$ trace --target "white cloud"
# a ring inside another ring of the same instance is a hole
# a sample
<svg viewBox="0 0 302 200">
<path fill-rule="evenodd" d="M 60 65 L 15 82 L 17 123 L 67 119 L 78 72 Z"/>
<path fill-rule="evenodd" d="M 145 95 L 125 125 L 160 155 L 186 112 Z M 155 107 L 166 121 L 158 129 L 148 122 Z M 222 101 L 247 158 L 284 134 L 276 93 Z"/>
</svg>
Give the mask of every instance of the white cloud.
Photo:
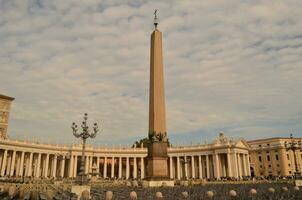
<svg viewBox="0 0 302 200">
<path fill-rule="evenodd" d="M 70 142 L 72 138 L 70 127 L 72 121 L 80 121 L 83 113 L 88 112 L 92 121 L 101 122 L 102 134 L 96 139 L 96 143 L 127 143 L 135 138 L 147 136 L 148 118 L 148 91 L 150 34 L 152 30 L 153 9 L 159 8 L 160 28 L 163 33 L 167 104 L 167 120 L 170 137 L 189 141 L 186 136 L 194 133 L 196 137 L 202 138 L 203 134 L 214 138 L 217 134 L 217 130 L 224 130 L 229 135 L 251 138 L 288 134 L 291 128 L 297 136 L 302 136 L 302 107 L 300 102 L 302 97 L 302 31 L 301 12 L 302 4 L 299 0 L 279 1 L 241 1 L 237 0 L 225 1 L 218 0 L 208 1 L 157 1 L 153 2 L 141 1 L 61 1 L 8 1 L 2 0 L 0 7 L 0 92 L 16 97 L 11 116 L 10 135 L 27 135 L 59 143 L 63 134 L 65 142 Z"/>
</svg>

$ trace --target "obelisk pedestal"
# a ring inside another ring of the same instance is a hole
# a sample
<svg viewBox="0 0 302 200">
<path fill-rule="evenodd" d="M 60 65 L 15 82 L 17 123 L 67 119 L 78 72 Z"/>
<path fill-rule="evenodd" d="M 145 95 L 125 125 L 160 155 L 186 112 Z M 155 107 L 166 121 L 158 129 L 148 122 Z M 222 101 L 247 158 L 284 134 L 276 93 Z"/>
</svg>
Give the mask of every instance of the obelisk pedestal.
<svg viewBox="0 0 302 200">
<path fill-rule="evenodd" d="M 149 178 L 153 180 L 158 180 L 167 179 L 168 177 L 168 168 L 167 164 L 168 160 L 167 151 L 167 143 L 163 142 L 155 142 L 148 145 L 148 161 L 147 178 Z"/>
</svg>

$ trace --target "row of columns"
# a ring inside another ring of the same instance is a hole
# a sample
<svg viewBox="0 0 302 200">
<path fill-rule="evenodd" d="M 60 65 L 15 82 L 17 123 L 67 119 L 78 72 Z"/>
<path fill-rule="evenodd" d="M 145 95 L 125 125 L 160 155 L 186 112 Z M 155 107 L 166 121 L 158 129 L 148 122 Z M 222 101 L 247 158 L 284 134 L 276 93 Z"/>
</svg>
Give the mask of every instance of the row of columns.
<svg viewBox="0 0 302 200">
<path fill-rule="evenodd" d="M 72 178 L 76 177 L 79 171 L 81 156 L 79 155 L 64 156 L 53 154 L 44 153 L 22 152 L 4 149 L 2 153 L 0 149 L 0 176 L 15 177 L 33 177 L 38 178 L 67 177 Z M 144 157 L 105 157 L 85 156 L 85 173 L 95 173 L 102 176 L 104 178 L 127 178 L 125 179 L 132 178 L 145 178 L 145 161 Z M 106 173 L 109 171 L 108 166 L 110 166 L 110 174 Z"/>
<path fill-rule="evenodd" d="M 129 179 L 131 174 L 131 178 L 141 178 L 141 179 L 145 178 L 145 157 L 119 157 L 121 156 L 113 157 L 107 157 L 89 156 L 85 156 L 85 174 L 94 173 L 98 176 L 102 176 L 104 178 L 122 178 Z M 81 156 L 77 155 L 72 155 L 69 162 L 68 169 L 68 177 L 73 178 L 77 176 L 78 172 L 78 167 L 80 167 L 80 162 Z M 130 168 L 133 170 L 130 172 Z M 130 162 L 131 159 L 131 164 Z M 109 172 L 110 169 L 110 174 Z"/>
<path fill-rule="evenodd" d="M 192 155 L 170 156 L 169 159 L 169 175 L 171 179 L 196 179 L 194 178 L 203 179 L 210 179 L 214 178 L 219 179 L 222 177 L 232 177 L 237 178 L 239 177 L 250 176 L 250 170 L 249 155 L 241 153 L 213 153 L 215 154 L 197 155 Z"/>
<path fill-rule="evenodd" d="M 250 169 L 249 156 L 248 154 L 232 152 L 233 153 L 218 153 L 202 155 L 171 155 L 168 162 L 169 168 L 169 175 L 171 179 L 181 179 L 190 178 L 209 179 L 214 178 L 219 179 L 222 177 L 234 177 L 236 178 L 250 175 Z M 23 152 L 5 149 L 0 154 L 0 176 L 21 177 L 42 177 L 46 178 L 57 177 L 67 177 L 72 178 L 76 177 L 79 171 L 81 156 L 79 155 L 64 156 L 55 154 L 43 153 Z M 132 178 L 136 179 L 138 178 L 145 179 L 145 157 L 124 157 L 120 156 L 102 157 L 89 155 L 85 157 L 85 174 L 94 173 L 104 178 L 123 178 L 127 179 Z"/>
<path fill-rule="evenodd" d="M 46 177 L 44 178 L 51 177 L 57 177 L 58 174 L 64 176 L 64 162 L 65 162 L 64 158 L 60 160 L 61 166 L 60 171 L 57 170 L 58 162 L 57 155 L 53 155 L 46 153 L 38 153 L 10 150 L 4 149 L 2 153 L 0 153 L 0 176 L 19 177 Z"/>
</svg>

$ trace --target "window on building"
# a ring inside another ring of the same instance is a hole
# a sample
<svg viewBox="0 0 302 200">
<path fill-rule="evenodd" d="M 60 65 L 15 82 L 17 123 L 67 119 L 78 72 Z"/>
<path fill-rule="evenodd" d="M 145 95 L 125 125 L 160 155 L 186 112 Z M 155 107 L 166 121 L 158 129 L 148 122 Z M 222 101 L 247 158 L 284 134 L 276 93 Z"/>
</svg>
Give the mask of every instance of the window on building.
<svg viewBox="0 0 302 200">
<path fill-rule="evenodd" d="M 269 168 L 271 168 L 271 165 L 269 165 Z"/>
<path fill-rule="evenodd" d="M 260 165 L 260 168 L 262 168 L 262 165 Z"/>
<path fill-rule="evenodd" d="M 278 155 L 274 155 L 276 156 L 276 160 L 280 160 L 279 159 Z"/>
<path fill-rule="evenodd" d="M 271 156 L 267 155 L 267 161 L 270 161 L 270 157 Z"/>
<path fill-rule="evenodd" d="M 287 159 L 290 160 L 289 155 L 288 153 L 287 155 Z"/>
<path fill-rule="evenodd" d="M 289 175 L 290 174 L 293 172 L 289 171 Z"/>
<path fill-rule="evenodd" d="M 277 167 L 280 167 L 279 163 L 278 165 L 277 163 Z"/>
<path fill-rule="evenodd" d="M 288 164 L 289 168 L 291 165 L 292 164 Z"/>
<path fill-rule="evenodd" d="M 259 156 L 259 162 L 262 162 L 262 158 L 263 157 Z"/>
<path fill-rule="evenodd" d="M 266 153 L 269 153 L 269 151 L 266 151 Z"/>
</svg>

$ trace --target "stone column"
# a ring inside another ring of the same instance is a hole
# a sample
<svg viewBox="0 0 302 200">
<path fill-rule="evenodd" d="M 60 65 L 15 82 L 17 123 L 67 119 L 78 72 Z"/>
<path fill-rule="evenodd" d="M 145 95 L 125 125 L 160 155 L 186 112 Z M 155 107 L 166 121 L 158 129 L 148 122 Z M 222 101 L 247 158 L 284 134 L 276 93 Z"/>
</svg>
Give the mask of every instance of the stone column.
<svg viewBox="0 0 302 200">
<path fill-rule="evenodd" d="M 104 160 L 103 175 L 103 178 L 106 178 L 107 176 L 107 157 L 105 157 Z"/>
<path fill-rule="evenodd" d="M 77 169 L 78 157 L 79 156 L 75 155 L 74 162 L 73 175 L 73 177 L 76 177 L 77 175 Z"/>
<path fill-rule="evenodd" d="M 3 158 L 3 162 L 1 168 L 1 176 L 4 176 L 6 166 L 7 158 L 7 151 L 5 148 Z"/>
<path fill-rule="evenodd" d="M 231 153 L 230 156 L 231 156 L 233 171 L 233 176 L 236 178 L 238 178 L 238 169 L 237 162 L 237 158 L 235 153 Z"/>
<path fill-rule="evenodd" d="M 28 173 L 28 170 L 29 166 L 28 168 L 29 162 L 29 156 L 25 156 L 28 154 L 25 152 L 24 159 L 24 166 L 25 164 L 24 168 L 23 172 L 24 170 L 23 174 L 24 172 L 24 177 L 27 177 Z"/>
<path fill-rule="evenodd" d="M 180 179 L 180 159 L 178 155 L 177 158 L 177 179 Z"/>
<path fill-rule="evenodd" d="M 111 178 L 114 178 L 115 172 L 114 174 L 115 170 L 115 159 L 116 158 L 112 157 L 111 164 Z"/>
<path fill-rule="evenodd" d="M 88 170 L 90 174 L 92 171 L 92 166 L 93 160 L 93 156 L 90 156 L 89 159 L 89 170 Z"/>
<path fill-rule="evenodd" d="M 169 157 L 169 163 L 170 167 L 169 165 L 170 173 L 170 179 L 173 179 L 173 170 L 172 172 L 173 168 L 173 157 L 171 157 L 173 156 Z"/>
<path fill-rule="evenodd" d="M 119 157 L 119 169 L 118 178 L 121 179 L 122 177 L 122 157 Z"/>
<path fill-rule="evenodd" d="M 73 164 L 74 162 L 73 155 L 71 155 L 70 158 L 69 167 L 68 176 L 70 179 L 73 175 Z"/>
<path fill-rule="evenodd" d="M 16 156 L 16 162 L 17 160 L 16 164 L 15 175 L 17 178 L 19 175 L 20 165 L 21 157 L 19 153 L 17 153 Z M 2 163 L 1 159 L 0 160 Z"/>
<path fill-rule="evenodd" d="M 21 154 L 21 158 L 19 172 L 19 176 L 23 177 L 24 163 L 24 158 L 25 152 L 22 152 Z"/>
<path fill-rule="evenodd" d="M 282 147 L 278 150 L 280 158 L 280 163 L 281 175 L 284 176 L 288 176 L 289 174 L 289 173 L 287 169 L 288 163 L 287 159 L 286 150 L 284 147 Z"/>
<path fill-rule="evenodd" d="M 30 176 L 28 177 L 32 176 L 32 168 L 33 154 L 34 153 L 30 152 L 29 163 L 28 168 L 28 172 L 27 176 Z"/>
<path fill-rule="evenodd" d="M 44 171 L 45 169 L 44 173 L 44 177 L 47 178 L 48 177 L 49 165 L 49 155 L 47 152 L 45 160 L 45 164 Z"/>
<path fill-rule="evenodd" d="M 41 175 L 40 171 L 41 165 L 40 166 L 41 162 L 41 153 L 38 153 L 38 157 L 37 166 L 37 170 L 36 177 L 40 177 Z"/>
<path fill-rule="evenodd" d="M 10 174 L 11 165 L 12 159 L 12 155 L 8 155 L 8 159 L 7 164 L 6 173 L 5 173 L 8 177 Z"/>
<path fill-rule="evenodd" d="M 216 176 L 214 176 L 218 179 L 220 179 L 220 167 L 219 158 L 219 154 L 215 153 L 214 156 L 214 167 L 215 165 L 214 169 L 216 169 L 214 171 Z"/>
<path fill-rule="evenodd" d="M 242 175 L 242 168 L 240 154 L 238 153 L 236 154 L 237 156 L 238 170 L 239 174 L 238 172 L 239 177 L 242 177 L 243 173 Z"/>
<path fill-rule="evenodd" d="M 10 176 L 13 176 L 14 175 L 15 167 L 16 153 L 16 151 L 13 151 L 12 159 L 11 163 Z"/>
<path fill-rule="evenodd" d="M 98 156 L 97 159 L 97 173 L 100 173 L 100 160 Z"/>
<path fill-rule="evenodd" d="M 145 168 L 144 161 L 144 157 L 141 157 L 141 179 L 144 179 L 145 177 Z"/>
<path fill-rule="evenodd" d="M 192 178 L 195 179 L 195 165 L 194 156 L 191 156 L 191 164 L 192 168 L 191 166 L 192 172 Z"/>
<path fill-rule="evenodd" d="M 184 161 L 185 173 L 185 177 L 187 180 L 188 176 L 188 169 L 187 160 L 187 156 L 184 156 Z"/>
<path fill-rule="evenodd" d="M 62 157 L 61 165 L 61 169 L 60 174 L 61 172 L 60 176 L 63 178 L 64 178 L 65 164 L 65 156 Z"/>
<path fill-rule="evenodd" d="M 198 160 L 199 172 L 199 178 L 202 179 L 203 178 L 202 171 L 202 167 L 201 156 L 198 156 Z"/>
<path fill-rule="evenodd" d="M 57 173 L 57 155 L 54 155 L 53 160 L 53 165 L 52 170 L 53 168 L 52 173 L 53 171 L 52 176 L 52 177 L 56 178 L 56 173 L 57 175 L 56 171 Z"/>
<path fill-rule="evenodd" d="M 245 156 L 246 155 L 242 154 L 243 168 L 244 177 L 245 176 L 247 176 L 247 165 L 246 161 Z"/>
<path fill-rule="evenodd" d="M 36 157 L 34 152 L 33 157 L 33 167 L 34 165 L 33 170 L 33 177 L 36 177 L 37 173 L 37 160 L 38 162 L 37 155 Z"/>
<path fill-rule="evenodd" d="M 250 165 L 249 156 L 250 155 L 246 154 L 247 166 L 247 176 L 251 176 Z"/>
<path fill-rule="evenodd" d="M 227 153 L 227 163 L 228 175 L 229 177 L 233 177 L 232 168 L 233 170 L 232 165 L 231 158 L 231 154 L 229 153 Z"/>
<path fill-rule="evenodd" d="M 129 157 L 127 157 L 126 160 L 126 179 L 129 179 L 129 168 L 130 170 L 129 163 Z"/>
<path fill-rule="evenodd" d="M 133 166 L 133 178 L 136 179 L 137 177 L 137 164 L 136 157 L 132 158 L 134 159 Z"/>
<path fill-rule="evenodd" d="M 210 170 L 209 159 L 209 155 L 206 155 L 206 166 L 207 178 L 210 179 Z"/>
</svg>

